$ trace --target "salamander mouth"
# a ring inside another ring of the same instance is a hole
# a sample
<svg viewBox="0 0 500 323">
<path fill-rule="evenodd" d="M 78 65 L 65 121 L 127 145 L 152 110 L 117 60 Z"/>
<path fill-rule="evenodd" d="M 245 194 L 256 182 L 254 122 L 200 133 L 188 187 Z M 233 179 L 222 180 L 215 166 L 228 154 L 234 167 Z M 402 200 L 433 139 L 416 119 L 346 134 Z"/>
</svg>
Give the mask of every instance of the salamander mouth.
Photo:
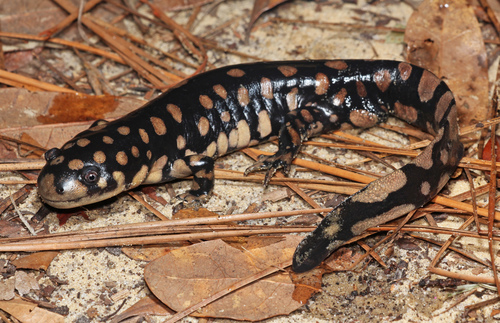
<svg viewBox="0 0 500 323">
<path fill-rule="evenodd" d="M 67 198 L 59 200 L 55 199 L 51 199 L 41 196 L 40 196 L 44 203 L 45 203 L 55 208 L 60 209 L 69 209 L 79 207 L 87 204 L 89 203 L 85 201 L 85 197 L 81 197 L 72 199 L 67 199 Z"/>
<path fill-rule="evenodd" d="M 110 198 L 120 193 L 115 191 L 114 191 L 112 192 L 105 193 L 101 195 L 89 197 L 90 196 L 83 196 L 75 198 L 69 199 L 66 197 L 59 199 L 51 199 L 40 195 L 41 199 L 47 204 L 55 208 L 60 209 L 68 209 L 80 207 L 86 205 L 97 203 Z"/>
</svg>

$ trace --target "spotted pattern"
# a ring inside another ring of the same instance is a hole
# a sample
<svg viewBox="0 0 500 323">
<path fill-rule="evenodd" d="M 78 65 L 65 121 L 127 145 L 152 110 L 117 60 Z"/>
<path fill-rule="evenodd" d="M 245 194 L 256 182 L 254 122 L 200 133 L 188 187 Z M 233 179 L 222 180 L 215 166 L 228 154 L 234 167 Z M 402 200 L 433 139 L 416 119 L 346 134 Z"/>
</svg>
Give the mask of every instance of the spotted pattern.
<svg viewBox="0 0 500 323">
<path fill-rule="evenodd" d="M 429 182 L 428 181 L 423 181 L 420 187 L 420 190 L 421 194 L 426 196 L 430 194 L 431 186 Z"/>
<path fill-rule="evenodd" d="M 149 136 L 145 129 L 140 128 L 139 130 L 139 134 L 142 141 L 146 144 L 150 143 L 149 142 Z"/>
<path fill-rule="evenodd" d="M 217 140 L 217 147 L 218 153 L 219 155 L 223 155 L 227 153 L 229 144 L 227 135 L 223 132 L 221 132 L 218 137 Z"/>
<path fill-rule="evenodd" d="M 96 151 L 93 156 L 93 160 L 97 163 L 102 164 L 106 161 L 106 154 L 102 151 Z"/>
<path fill-rule="evenodd" d="M 207 135 L 207 134 L 210 129 L 210 124 L 207 118 L 205 117 L 201 117 L 198 122 L 198 129 L 201 136 L 203 136 Z"/>
<path fill-rule="evenodd" d="M 374 79 L 375 83 L 380 90 L 382 92 L 386 92 L 389 87 L 392 81 L 391 73 L 388 70 L 385 69 L 378 71 L 374 74 Z"/>
<path fill-rule="evenodd" d="M 237 147 L 238 139 L 238 129 L 233 129 L 229 134 L 229 139 L 228 144 L 229 142 L 229 147 L 233 148 Z"/>
<path fill-rule="evenodd" d="M 259 120 L 257 130 L 260 134 L 260 138 L 263 138 L 271 134 L 272 130 L 272 126 L 268 111 L 267 110 L 263 110 L 259 112 L 258 117 Z"/>
<path fill-rule="evenodd" d="M 297 88 L 293 88 L 288 92 L 286 96 L 286 100 L 289 110 L 293 110 L 297 109 L 298 105 L 297 98 L 298 90 Z"/>
<path fill-rule="evenodd" d="M 404 120 L 410 123 L 413 123 L 417 121 L 418 117 L 418 112 L 414 107 L 401 104 L 399 101 L 395 103 L 395 115 L 399 118 Z"/>
<path fill-rule="evenodd" d="M 185 149 L 186 145 L 186 141 L 184 137 L 185 136 L 179 135 L 177 138 L 176 143 L 177 141 L 177 148 L 178 150 L 182 150 Z"/>
<path fill-rule="evenodd" d="M 329 61 L 325 63 L 326 66 L 333 69 L 338 70 L 344 70 L 348 68 L 348 64 L 344 61 Z"/>
<path fill-rule="evenodd" d="M 464 150 L 459 140 L 455 100 L 447 85 L 429 72 L 407 63 L 387 61 L 326 60 L 318 61 L 260 63 L 234 66 L 213 70 L 178 83 L 150 103 L 122 118 L 109 122 L 100 120 L 64 145 L 62 149 L 52 148 L 45 153 L 47 164 L 41 172 L 38 180 L 40 196 L 49 204 L 58 208 L 69 208 L 100 201 L 142 184 L 160 183 L 188 176 L 193 176 L 192 189 L 179 197 L 188 202 L 200 202 L 207 198 L 213 186 L 215 158 L 241 148 L 268 140 L 279 139 L 278 151 L 273 155 L 264 157 L 247 169 L 246 174 L 261 170 L 266 171 L 264 183 L 268 183 L 273 173 L 281 168 L 286 174 L 304 139 L 330 130 L 373 126 L 393 115 L 409 122 L 431 133 L 436 138 L 413 161 L 394 172 L 375 181 L 336 207 L 298 247 L 294 256 L 293 270 L 300 272 L 311 269 L 342 244 L 369 227 L 397 217 L 426 203 L 444 186 L 458 164 Z"/>
<path fill-rule="evenodd" d="M 72 159 L 68 164 L 69 169 L 74 170 L 78 170 L 83 168 L 84 166 L 84 164 L 82 160 L 78 159 Z"/>
<path fill-rule="evenodd" d="M 350 113 L 350 117 L 349 117 L 352 124 L 358 127 L 365 128 L 367 128 L 372 127 L 378 123 L 378 117 L 375 113 L 369 112 L 371 111 L 356 109 L 358 110 L 352 110 Z"/>
<path fill-rule="evenodd" d="M 238 89 L 238 93 L 237 95 L 240 106 L 244 107 L 248 105 L 250 101 L 250 99 L 248 89 L 244 88 L 246 87 L 241 87 Z"/>
<path fill-rule="evenodd" d="M 96 132 L 101 130 L 105 128 L 106 128 L 107 124 L 106 122 L 104 123 L 100 123 L 90 128 L 89 127 L 89 131 L 91 131 Z"/>
<path fill-rule="evenodd" d="M 330 84 L 330 82 L 328 76 L 323 73 L 317 73 L 315 77 L 316 81 L 316 85 L 315 92 L 317 95 L 322 95 L 326 94 L 329 88 Z"/>
<path fill-rule="evenodd" d="M 361 97 L 363 98 L 367 96 L 367 91 L 365 86 L 361 81 L 357 81 L 356 84 L 357 94 Z"/>
<path fill-rule="evenodd" d="M 283 66 L 278 66 L 278 70 L 286 77 L 290 77 L 294 76 L 297 72 L 298 71 L 295 67 L 287 65 L 281 65 Z"/>
<path fill-rule="evenodd" d="M 385 200 L 388 196 L 390 194 L 399 190 L 406 185 L 407 181 L 407 177 L 402 170 L 397 170 L 392 173 L 372 183 L 371 188 L 373 189 L 363 191 L 356 195 L 352 196 L 353 202 L 368 203 L 381 202 Z"/>
<path fill-rule="evenodd" d="M 240 120 L 237 125 L 238 131 L 238 138 L 237 147 L 240 148 L 246 147 L 249 144 L 251 137 L 250 129 L 248 123 L 244 120 Z"/>
<path fill-rule="evenodd" d="M 407 81 L 409 79 L 412 72 L 412 67 L 410 64 L 406 63 L 401 63 L 398 65 L 398 69 L 400 73 L 400 76 L 403 81 Z"/>
<path fill-rule="evenodd" d="M 182 121 L 182 112 L 180 108 L 176 105 L 172 104 L 168 104 L 167 106 L 167 110 L 171 115 L 173 118 L 177 123 L 181 123 Z"/>
<path fill-rule="evenodd" d="M 183 159 L 179 159 L 174 162 L 170 175 L 177 178 L 181 178 L 187 176 L 191 174 L 191 170 L 190 168 Z"/>
<path fill-rule="evenodd" d="M 225 88 L 221 85 L 219 84 L 213 86 L 213 89 L 218 96 L 225 100 L 227 99 L 227 92 Z"/>
<path fill-rule="evenodd" d="M 130 184 L 129 185 L 129 189 L 135 188 L 136 187 L 142 184 L 146 178 L 148 174 L 148 168 L 146 165 L 142 165 L 140 169 L 133 178 Z"/>
<path fill-rule="evenodd" d="M 166 155 L 162 155 L 164 156 L 159 157 L 153 164 L 150 170 L 149 169 L 149 174 L 147 178 L 146 177 L 147 183 L 156 183 L 160 182 L 163 176 L 163 170 L 168 161 L 168 157 Z"/>
<path fill-rule="evenodd" d="M 341 106 L 345 101 L 345 99 L 347 95 L 347 91 L 345 88 L 341 88 L 340 91 L 335 94 L 333 98 L 332 103 L 335 106 Z"/>
<path fill-rule="evenodd" d="M 446 149 L 442 149 L 440 152 L 440 159 L 441 163 L 445 165 L 449 163 L 449 153 Z"/>
<path fill-rule="evenodd" d="M 208 109 L 212 109 L 213 107 L 213 101 L 206 95 L 200 95 L 199 99 L 200 103 L 204 108 Z"/>
<path fill-rule="evenodd" d="M 151 117 L 150 119 L 151 123 L 153 126 L 154 130 L 157 135 L 165 135 L 167 131 L 167 129 L 163 120 L 157 117 Z"/>
<path fill-rule="evenodd" d="M 78 142 L 76 142 L 79 147 L 86 147 L 89 143 L 90 145 L 90 140 L 86 139 L 87 138 L 83 138 L 78 140 L 76 141 Z"/>
<path fill-rule="evenodd" d="M 215 156 L 217 150 L 217 146 L 216 142 L 211 142 L 208 146 L 204 153 L 203 154 L 207 156 L 211 157 Z"/>
<path fill-rule="evenodd" d="M 245 72 L 243 70 L 236 68 L 232 69 L 231 69 L 227 72 L 227 76 L 228 75 L 232 77 L 241 77 L 245 75 Z"/>
<path fill-rule="evenodd" d="M 418 87 L 418 93 L 420 97 L 420 101 L 422 102 L 426 102 L 430 100 L 434 95 L 435 91 L 437 87 L 441 82 L 439 78 L 438 78 L 433 74 L 427 71 L 424 71 L 420 80 Z"/>
<path fill-rule="evenodd" d="M 66 150 L 72 148 L 75 144 L 75 142 L 69 142 L 65 144 L 62 148 L 64 150 Z"/>
<path fill-rule="evenodd" d="M 270 79 L 265 77 L 264 76 L 261 80 L 260 84 L 261 86 L 261 95 L 265 98 L 271 100 L 274 98 L 272 84 Z"/>
<path fill-rule="evenodd" d="M 444 95 L 442 95 L 438 102 L 436 111 L 435 112 L 435 119 L 438 120 L 442 120 L 442 119 L 444 115 L 448 110 L 450 105 L 454 99 L 451 91 L 447 91 Z"/>
<path fill-rule="evenodd" d="M 227 122 L 231 121 L 231 116 L 229 112 L 230 111 L 223 111 L 220 116 L 220 117 L 223 122 Z"/>
<path fill-rule="evenodd" d="M 109 136 L 103 136 L 103 139 L 102 139 L 104 143 L 110 145 L 114 143 L 114 139 Z"/>
<path fill-rule="evenodd" d="M 138 147 L 134 146 L 132 146 L 131 149 L 131 153 L 133 157 L 138 158 L 140 155 L 140 151 Z"/>
<path fill-rule="evenodd" d="M 116 155 L 116 157 L 115 158 L 118 164 L 123 165 L 121 166 L 127 165 L 128 161 L 128 159 L 127 154 L 123 151 L 119 151 Z"/>
<path fill-rule="evenodd" d="M 130 127 L 124 126 L 117 128 L 118 133 L 125 136 L 130 134 Z"/>
</svg>

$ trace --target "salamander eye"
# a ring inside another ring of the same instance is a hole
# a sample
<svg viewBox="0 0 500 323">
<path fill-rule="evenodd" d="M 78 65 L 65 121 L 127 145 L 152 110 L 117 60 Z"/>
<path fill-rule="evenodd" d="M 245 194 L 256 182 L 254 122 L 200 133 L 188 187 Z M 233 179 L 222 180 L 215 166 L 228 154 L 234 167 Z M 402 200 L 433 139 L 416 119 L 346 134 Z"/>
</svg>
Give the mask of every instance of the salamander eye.
<svg viewBox="0 0 500 323">
<path fill-rule="evenodd" d="M 87 167 L 82 170 L 81 178 L 84 183 L 88 185 L 92 185 L 97 183 L 99 181 L 100 175 L 98 169 L 95 167 Z"/>
</svg>

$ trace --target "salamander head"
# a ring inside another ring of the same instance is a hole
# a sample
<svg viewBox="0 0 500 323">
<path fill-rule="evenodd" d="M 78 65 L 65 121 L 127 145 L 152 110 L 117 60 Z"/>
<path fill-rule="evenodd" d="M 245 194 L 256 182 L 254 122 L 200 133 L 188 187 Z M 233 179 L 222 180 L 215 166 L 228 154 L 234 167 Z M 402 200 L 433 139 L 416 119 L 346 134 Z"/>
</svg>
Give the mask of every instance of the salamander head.
<svg viewBox="0 0 500 323">
<path fill-rule="evenodd" d="M 54 148 L 49 150 L 45 154 L 46 164 L 42 170 L 38 178 L 38 188 L 39 194 L 44 202 L 56 208 L 64 209 L 76 207 L 101 201 L 116 195 L 125 190 L 125 176 L 121 171 L 109 172 L 104 162 L 107 156 L 102 152 L 98 152 L 86 157 L 84 153 L 85 151 L 80 148 L 78 154 L 78 158 L 70 158 L 74 149 L 62 149 Z"/>
<path fill-rule="evenodd" d="M 87 130 L 80 133 L 61 148 L 55 148 L 48 150 L 45 154 L 46 164 L 41 171 L 38 180 L 38 191 L 44 202 L 56 208 L 67 209 L 98 202 L 117 195 L 122 192 L 140 185 L 147 177 L 152 156 L 151 152 L 145 147 L 145 143 L 140 136 L 131 136 L 132 131 L 130 127 L 102 120 L 98 120 Z M 136 134 L 140 129 L 133 129 Z"/>
</svg>

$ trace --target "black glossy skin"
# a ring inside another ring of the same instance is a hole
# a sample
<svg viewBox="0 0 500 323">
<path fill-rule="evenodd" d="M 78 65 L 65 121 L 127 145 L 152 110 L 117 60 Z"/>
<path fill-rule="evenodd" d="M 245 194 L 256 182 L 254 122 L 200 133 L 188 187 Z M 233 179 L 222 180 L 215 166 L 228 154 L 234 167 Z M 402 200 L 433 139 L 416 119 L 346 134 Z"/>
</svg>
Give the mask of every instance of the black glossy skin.
<svg viewBox="0 0 500 323">
<path fill-rule="evenodd" d="M 427 202 L 440 190 L 457 165 L 462 155 L 462 147 L 458 139 L 455 102 L 447 86 L 433 75 L 409 64 L 391 61 L 296 61 L 246 64 L 221 68 L 188 79 L 139 109 L 113 122 L 104 123 L 79 134 L 61 149 L 53 149 L 46 153 L 47 164 L 41 171 L 38 182 L 40 195 L 45 202 L 57 208 L 69 208 L 100 201 L 142 184 L 164 182 L 194 174 L 193 190 L 182 197 L 188 200 L 204 199 L 213 187 L 213 160 L 219 156 L 279 136 L 279 149 L 275 156 L 266 157 L 247 171 L 268 170 L 266 182 L 279 167 L 287 171 L 303 140 L 315 135 L 347 125 L 369 127 L 386 120 L 389 115 L 395 115 L 438 137 L 424 153 L 388 180 L 404 182 L 394 191 L 390 181 L 381 186 L 368 186 L 361 195 L 362 203 L 352 197 L 330 214 L 312 235 L 308 236 L 298 248 L 294 260 L 294 271 L 305 271 L 317 265 L 338 246 L 377 221 L 387 221 Z M 386 190 L 387 199 L 378 202 L 379 192 Z M 414 190 L 425 181 L 420 194 Z M 450 154 L 443 158 L 443 150 Z M 376 219 L 368 223 L 366 219 Z"/>
</svg>

